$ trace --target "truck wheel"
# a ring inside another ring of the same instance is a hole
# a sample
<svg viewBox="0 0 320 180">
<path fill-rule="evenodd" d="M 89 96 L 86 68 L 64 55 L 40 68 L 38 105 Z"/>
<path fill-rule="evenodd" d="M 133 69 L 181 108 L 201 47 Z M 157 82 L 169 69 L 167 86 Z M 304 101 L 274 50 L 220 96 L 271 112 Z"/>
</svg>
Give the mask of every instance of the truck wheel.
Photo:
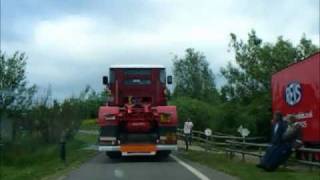
<svg viewBox="0 0 320 180">
<path fill-rule="evenodd" d="M 161 158 L 162 159 L 167 159 L 169 156 L 171 152 L 172 151 L 158 151 L 157 153 L 157 157 Z"/>
<path fill-rule="evenodd" d="M 111 159 L 119 159 L 121 156 L 121 152 L 106 152 L 106 155 Z"/>
</svg>

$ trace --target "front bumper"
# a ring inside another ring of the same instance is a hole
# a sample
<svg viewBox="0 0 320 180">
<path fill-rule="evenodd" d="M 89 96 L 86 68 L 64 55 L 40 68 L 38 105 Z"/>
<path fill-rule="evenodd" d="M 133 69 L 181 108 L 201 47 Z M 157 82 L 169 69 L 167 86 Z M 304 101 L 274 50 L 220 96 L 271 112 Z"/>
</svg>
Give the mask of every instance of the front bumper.
<svg viewBox="0 0 320 180">
<path fill-rule="evenodd" d="M 156 150 L 159 151 L 174 151 L 178 150 L 178 149 L 177 145 L 156 145 Z M 98 147 L 98 151 L 110 152 L 115 151 L 120 151 L 120 146 L 109 146 L 101 145 Z"/>
</svg>

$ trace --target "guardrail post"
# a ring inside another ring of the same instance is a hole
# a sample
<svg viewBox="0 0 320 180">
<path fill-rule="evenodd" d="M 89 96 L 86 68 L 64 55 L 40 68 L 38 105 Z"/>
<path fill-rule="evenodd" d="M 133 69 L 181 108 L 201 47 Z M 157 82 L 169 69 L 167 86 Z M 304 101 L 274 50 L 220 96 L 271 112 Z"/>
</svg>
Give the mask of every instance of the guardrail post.
<svg viewBox="0 0 320 180">
<path fill-rule="evenodd" d="M 258 150 L 259 152 L 260 157 L 259 155 L 259 158 L 261 162 L 262 156 L 262 148 L 260 146 Z"/>
<path fill-rule="evenodd" d="M 308 152 L 308 161 L 312 161 L 312 155 L 313 153 L 312 152 Z M 314 166 L 310 165 L 310 171 L 313 171 L 313 167 Z"/>
<path fill-rule="evenodd" d="M 228 147 L 228 145 L 227 143 L 225 148 L 226 158 L 230 157 L 228 156 L 229 154 L 228 149 L 227 151 Z"/>
<path fill-rule="evenodd" d="M 229 158 L 232 159 L 232 152 L 233 146 L 231 142 L 228 144 L 230 145 L 229 150 L 230 150 L 229 154 Z"/>
<path fill-rule="evenodd" d="M 230 159 L 233 159 L 234 154 L 233 150 L 233 146 L 235 146 L 230 142 L 229 141 L 230 145 Z"/>
<path fill-rule="evenodd" d="M 205 150 L 208 151 L 209 151 L 209 136 L 206 136 L 205 143 Z"/>
<path fill-rule="evenodd" d="M 245 143 L 244 145 L 245 141 L 245 137 L 243 137 L 242 150 L 242 161 L 245 161 L 245 151 L 244 153 L 245 149 Z"/>
<path fill-rule="evenodd" d="M 215 147 L 214 144 L 214 137 L 212 136 L 210 136 L 210 140 L 211 144 L 210 142 L 210 147 L 213 151 Z"/>
</svg>

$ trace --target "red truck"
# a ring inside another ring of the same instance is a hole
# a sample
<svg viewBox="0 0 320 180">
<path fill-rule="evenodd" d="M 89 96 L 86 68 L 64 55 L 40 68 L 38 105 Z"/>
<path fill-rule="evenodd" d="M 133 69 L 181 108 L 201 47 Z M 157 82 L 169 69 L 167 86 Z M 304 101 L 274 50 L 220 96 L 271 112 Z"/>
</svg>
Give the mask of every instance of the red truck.
<svg viewBox="0 0 320 180">
<path fill-rule="evenodd" d="M 272 89 L 272 104 L 273 112 L 278 111 L 282 112 L 285 117 L 292 115 L 296 117 L 297 121 L 303 124 L 302 137 L 305 147 L 313 147 L 320 148 L 320 52 L 318 52 L 305 59 L 290 65 L 286 68 L 274 74 L 273 74 L 271 83 Z M 320 154 L 313 154 L 313 159 L 320 160 Z"/>
<path fill-rule="evenodd" d="M 177 138 L 176 134 L 177 124 L 177 112 L 175 106 L 167 105 L 167 90 L 166 85 L 172 83 L 172 76 L 166 77 L 165 67 L 158 65 L 116 65 L 109 68 L 109 78 L 106 76 L 103 77 L 103 82 L 106 86 L 109 99 L 106 106 L 100 106 L 97 122 L 100 127 L 99 144 L 99 151 L 105 151 L 110 158 L 118 158 L 122 156 L 151 155 L 158 155 L 162 157 L 168 156 L 171 151 L 177 150 Z"/>
</svg>

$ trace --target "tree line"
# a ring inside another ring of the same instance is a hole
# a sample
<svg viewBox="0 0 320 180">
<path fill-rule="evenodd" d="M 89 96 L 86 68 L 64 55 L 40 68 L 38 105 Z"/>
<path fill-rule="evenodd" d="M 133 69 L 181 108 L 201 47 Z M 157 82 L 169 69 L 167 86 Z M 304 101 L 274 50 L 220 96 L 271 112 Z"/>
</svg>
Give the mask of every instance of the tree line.
<svg viewBox="0 0 320 180">
<path fill-rule="evenodd" d="M 95 118 L 99 107 L 101 105 L 106 102 L 106 94 L 103 92 L 97 92 L 88 86 L 85 87 L 79 94 L 68 97 L 61 101 L 56 100 L 52 96 L 51 87 L 49 86 L 45 92 L 41 92 L 36 85 L 29 85 L 26 76 L 26 62 L 27 58 L 25 53 L 17 52 L 10 56 L 6 55 L 4 52 L 0 52 L 0 121 L 3 121 L 8 118 L 12 128 L 12 142 L 18 142 L 26 137 L 29 139 L 36 140 L 40 143 L 56 143 L 59 139 L 62 132 L 63 131 L 67 132 L 68 138 L 72 138 L 78 129 L 82 120 L 88 118 Z M 2 137 L 1 141 L 5 141 Z M 2 131 L 4 128 L 0 127 Z"/>
<path fill-rule="evenodd" d="M 196 129 L 203 129 L 208 127 L 215 131 L 226 133 L 235 134 L 237 128 L 241 125 L 248 128 L 255 135 L 268 136 L 270 129 L 271 109 L 270 80 L 272 74 L 284 68 L 290 64 L 298 61 L 320 50 L 310 39 L 303 35 L 299 43 L 295 45 L 281 36 L 273 43 L 264 41 L 252 30 L 245 41 L 238 38 L 236 34 L 230 33 L 229 51 L 234 55 L 234 63 L 229 62 L 226 66 L 222 67 L 219 74 L 224 78 L 225 84 L 221 87 L 216 87 L 216 75 L 212 71 L 205 55 L 199 51 L 191 48 L 186 49 L 184 57 L 173 56 L 173 70 L 175 85 L 174 91 L 171 95 L 169 103 L 177 105 L 180 125 L 189 117 L 193 120 Z M 44 93 L 40 92 L 38 87 L 27 82 L 26 73 L 26 62 L 27 58 L 24 53 L 17 52 L 10 56 L 0 51 L 0 119 L 7 118 L 11 120 L 13 128 L 13 139 L 18 140 L 24 135 L 47 143 L 57 142 L 62 131 L 67 131 L 70 138 L 76 133 L 83 119 L 96 117 L 99 106 L 105 103 L 107 96 L 104 91 L 98 92 L 87 86 L 78 94 L 59 101 L 52 97 L 50 86 Z"/>
<path fill-rule="evenodd" d="M 216 77 L 209 67 L 209 63 L 204 54 L 191 48 L 186 50 L 184 57 L 175 56 L 173 59 L 173 70 L 175 81 L 175 88 L 171 99 L 171 103 L 177 105 L 181 125 L 188 116 L 194 121 L 195 129 L 203 129 L 209 127 L 215 131 L 233 134 L 237 133 L 237 128 L 242 125 L 250 130 L 253 135 L 269 136 L 270 130 L 270 121 L 272 117 L 271 104 L 271 87 L 270 83 L 272 74 L 288 66 L 289 64 L 297 62 L 318 51 L 320 48 L 304 35 L 301 38 L 299 43 L 295 45 L 290 41 L 281 36 L 278 37 L 274 43 L 266 42 L 259 38 L 256 32 L 253 30 L 248 33 L 247 40 L 239 39 L 236 34 L 232 33 L 230 35 L 229 51 L 234 55 L 234 63 L 229 62 L 226 66 L 221 68 L 219 74 L 225 79 L 225 83 L 222 87 L 217 88 L 215 83 Z"/>
</svg>

